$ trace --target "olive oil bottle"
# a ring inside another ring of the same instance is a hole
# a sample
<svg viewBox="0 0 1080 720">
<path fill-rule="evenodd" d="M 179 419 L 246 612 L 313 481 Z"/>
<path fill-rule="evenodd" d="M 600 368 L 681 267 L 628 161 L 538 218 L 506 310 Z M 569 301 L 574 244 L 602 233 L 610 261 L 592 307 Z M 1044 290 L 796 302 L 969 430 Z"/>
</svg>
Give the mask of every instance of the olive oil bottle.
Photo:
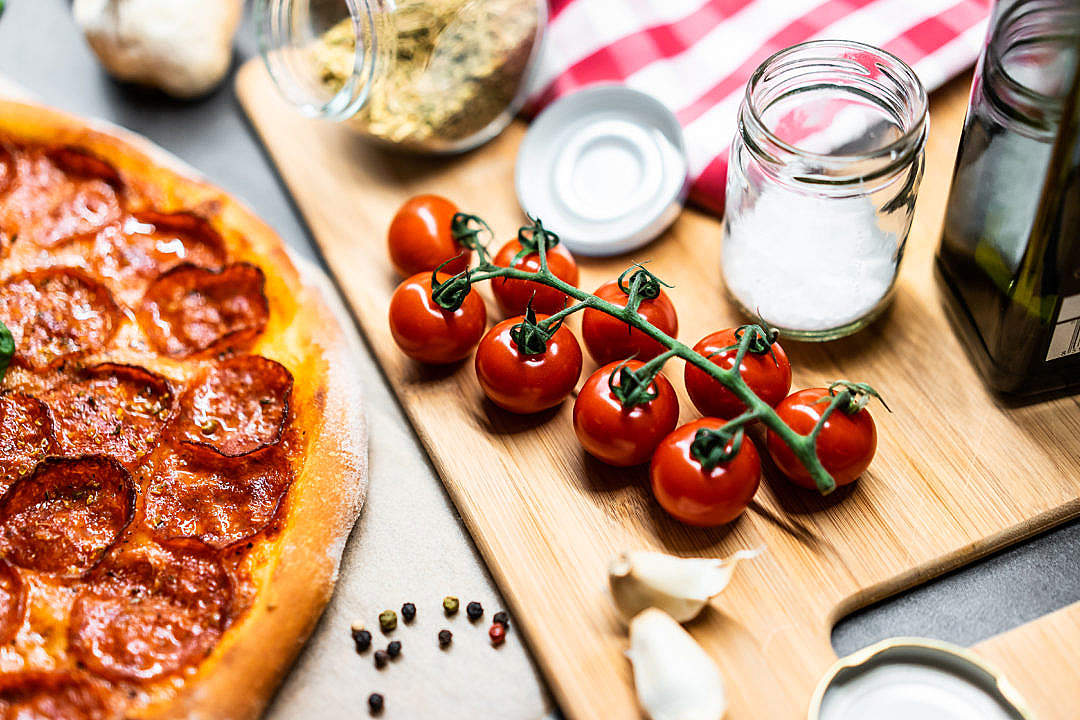
<svg viewBox="0 0 1080 720">
<path fill-rule="evenodd" d="M 1080 387 L 1080 69 L 1080 6 L 1072 0 L 1016 0 L 997 3 L 987 43 L 978 66 L 955 170 L 937 262 L 955 322 L 987 384 L 998 392 L 1021 395 Z"/>
</svg>

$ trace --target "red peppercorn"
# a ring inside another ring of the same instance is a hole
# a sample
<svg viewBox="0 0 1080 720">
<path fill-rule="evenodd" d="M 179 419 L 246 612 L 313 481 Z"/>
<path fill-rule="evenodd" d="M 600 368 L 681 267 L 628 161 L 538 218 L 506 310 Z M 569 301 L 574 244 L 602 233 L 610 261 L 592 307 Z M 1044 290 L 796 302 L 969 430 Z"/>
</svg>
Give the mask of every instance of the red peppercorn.
<svg viewBox="0 0 1080 720">
<path fill-rule="evenodd" d="M 489 630 L 489 636 L 492 644 L 497 646 L 502 644 L 505 641 L 506 629 L 504 625 L 500 623 L 494 623 Z"/>
</svg>

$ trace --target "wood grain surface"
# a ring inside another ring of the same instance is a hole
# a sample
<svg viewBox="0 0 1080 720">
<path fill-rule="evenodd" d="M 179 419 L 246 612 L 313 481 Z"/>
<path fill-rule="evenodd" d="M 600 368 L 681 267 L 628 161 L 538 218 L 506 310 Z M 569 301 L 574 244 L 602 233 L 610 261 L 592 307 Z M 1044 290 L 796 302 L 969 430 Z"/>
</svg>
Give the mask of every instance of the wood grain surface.
<svg viewBox="0 0 1080 720">
<path fill-rule="evenodd" d="M 644 469 L 615 470 L 583 455 L 570 424 L 571 403 L 532 418 L 507 415 L 484 400 L 469 362 L 443 370 L 419 367 L 397 351 L 387 330 L 386 309 L 397 280 L 385 256 L 386 226 L 403 199 L 419 192 L 441 192 L 487 220 L 507 240 L 523 220 L 513 192 L 513 164 L 525 126 L 516 124 L 494 142 L 468 155 L 440 160 L 403 157 L 376 150 L 356 139 L 347 128 L 302 118 L 278 97 L 261 65 L 249 64 L 238 75 L 239 96 L 309 224 L 376 355 L 508 601 L 565 714 L 571 718 L 637 718 L 624 631 L 616 619 L 606 587 L 606 566 L 616 551 L 632 546 L 689 555 L 722 556 L 740 548 L 767 545 L 768 553 L 740 567 L 729 590 L 689 629 L 718 662 L 727 678 L 734 720 L 804 717 L 812 689 L 835 657 L 828 638 L 834 621 L 847 613 L 1080 513 L 1080 404 L 1072 397 L 1021 407 L 1004 407 L 987 393 L 949 327 L 931 270 L 970 79 L 958 79 L 933 97 L 927 168 L 898 292 L 891 311 L 856 337 L 823 345 L 785 343 L 795 369 L 795 388 L 842 378 L 870 382 L 885 394 L 894 413 L 875 408 L 880 444 L 874 464 L 858 483 L 825 499 L 782 482 L 771 467 L 748 513 L 727 527 L 704 531 L 672 521 L 651 498 Z M 582 287 L 592 289 L 639 259 L 675 287 L 670 293 L 680 312 L 680 337 L 692 342 L 708 332 L 741 322 L 721 291 L 719 273 L 720 222 L 688 210 L 662 239 L 629 257 L 582 261 Z M 1045 658 L 1068 657 L 1080 643 L 1080 604 L 986 642 L 986 653 L 1012 677 L 1041 718 L 1067 718 L 1080 702 L 1080 685 L 1071 666 L 1044 663 Z M 684 422 L 696 416 L 681 390 L 682 367 L 670 364 L 667 375 L 680 389 Z M 402 532 L 424 532 L 402 517 Z"/>
</svg>

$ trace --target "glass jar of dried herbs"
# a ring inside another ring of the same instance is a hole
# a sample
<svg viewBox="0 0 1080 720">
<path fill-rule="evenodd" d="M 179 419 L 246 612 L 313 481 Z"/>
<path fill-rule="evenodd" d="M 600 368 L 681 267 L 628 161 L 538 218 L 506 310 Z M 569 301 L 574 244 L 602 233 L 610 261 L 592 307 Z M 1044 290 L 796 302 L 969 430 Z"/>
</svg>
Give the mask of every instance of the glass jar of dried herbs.
<svg viewBox="0 0 1080 720">
<path fill-rule="evenodd" d="M 282 94 L 308 115 L 346 122 L 365 136 L 394 147 L 423 152 L 458 152 L 473 148 L 499 134 L 521 107 L 531 70 L 536 63 L 546 20 L 546 0 L 257 0 L 260 53 Z"/>
</svg>

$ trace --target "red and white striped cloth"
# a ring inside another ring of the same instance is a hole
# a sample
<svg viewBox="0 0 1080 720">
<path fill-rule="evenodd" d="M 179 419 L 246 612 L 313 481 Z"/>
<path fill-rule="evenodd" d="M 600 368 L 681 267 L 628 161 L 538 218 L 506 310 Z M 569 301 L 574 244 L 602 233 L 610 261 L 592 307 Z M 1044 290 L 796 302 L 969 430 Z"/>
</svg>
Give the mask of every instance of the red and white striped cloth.
<svg viewBox="0 0 1080 720">
<path fill-rule="evenodd" d="M 758 65 L 775 51 L 811 39 L 849 39 L 875 45 L 896 54 L 911 65 L 929 91 L 936 88 L 974 62 L 981 48 L 991 0 L 550 0 L 550 21 L 545 47 L 530 95 L 529 112 L 536 112 L 555 99 L 578 88 L 598 82 L 620 82 L 655 96 L 676 113 L 685 132 L 692 181 L 691 200 L 706 209 L 722 214 L 728 152 L 745 84 Z"/>
</svg>

